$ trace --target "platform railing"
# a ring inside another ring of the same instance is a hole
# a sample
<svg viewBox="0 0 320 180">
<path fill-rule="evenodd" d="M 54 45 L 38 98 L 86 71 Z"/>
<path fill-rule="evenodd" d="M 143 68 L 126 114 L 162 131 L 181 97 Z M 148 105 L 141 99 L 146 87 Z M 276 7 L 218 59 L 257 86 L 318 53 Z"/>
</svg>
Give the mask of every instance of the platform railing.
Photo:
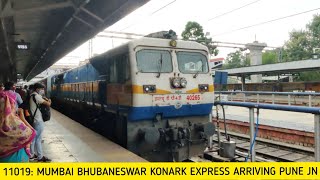
<svg viewBox="0 0 320 180">
<path fill-rule="evenodd" d="M 254 121 L 255 119 L 254 114 L 254 110 L 257 109 L 265 109 L 283 111 L 287 111 L 305 113 L 314 114 L 314 137 L 315 143 L 314 152 L 315 160 L 316 162 L 320 162 L 320 108 L 314 107 L 293 106 L 285 105 L 280 105 L 270 104 L 260 103 L 242 102 L 220 101 L 216 101 L 218 102 L 214 102 L 215 106 L 219 105 L 222 106 L 233 106 L 244 107 L 249 109 L 249 114 L 250 136 L 250 146 L 252 146 L 252 149 L 250 153 L 250 158 L 253 163 L 255 160 L 255 145 L 254 140 L 255 130 L 256 126 Z"/>
<path fill-rule="evenodd" d="M 285 104 L 292 105 L 292 98 L 299 97 L 308 97 L 308 99 L 306 99 L 308 106 L 312 108 L 313 104 L 312 102 L 314 101 L 313 97 L 319 96 L 320 98 L 320 93 L 312 92 L 281 92 L 261 91 L 217 91 L 215 92 L 216 96 L 223 95 L 228 95 L 228 100 L 231 101 L 235 101 L 235 99 L 234 99 L 236 94 L 242 94 L 241 101 L 246 102 L 248 97 L 248 95 L 256 95 L 255 101 L 256 103 L 260 103 L 263 98 L 261 98 L 261 95 L 271 95 L 271 98 L 272 104 L 276 104 L 276 96 L 280 97 L 281 96 L 286 96 L 287 103 Z M 319 98 L 319 102 L 320 104 L 320 100 Z"/>
</svg>

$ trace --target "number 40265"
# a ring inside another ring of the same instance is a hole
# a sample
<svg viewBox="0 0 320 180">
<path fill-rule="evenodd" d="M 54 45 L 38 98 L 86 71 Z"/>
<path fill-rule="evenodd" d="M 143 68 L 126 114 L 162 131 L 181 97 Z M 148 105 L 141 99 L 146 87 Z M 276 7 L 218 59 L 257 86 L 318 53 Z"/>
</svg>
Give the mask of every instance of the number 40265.
<svg viewBox="0 0 320 180">
<path fill-rule="evenodd" d="M 5 176 L 27 176 L 31 175 L 32 172 L 30 168 L 4 168 L 3 171 L 4 169 Z"/>
<path fill-rule="evenodd" d="M 200 95 L 189 95 L 185 98 L 190 101 L 191 99 L 191 101 L 194 100 L 201 100 L 201 99 Z"/>
</svg>

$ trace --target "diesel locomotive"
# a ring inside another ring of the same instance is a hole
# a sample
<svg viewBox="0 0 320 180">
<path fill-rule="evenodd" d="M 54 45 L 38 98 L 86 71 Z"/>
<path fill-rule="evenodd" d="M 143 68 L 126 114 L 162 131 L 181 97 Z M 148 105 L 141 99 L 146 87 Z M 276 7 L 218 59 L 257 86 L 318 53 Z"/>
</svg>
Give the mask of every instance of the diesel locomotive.
<svg viewBox="0 0 320 180">
<path fill-rule="evenodd" d="M 90 59 L 88 63 L 82 66 L 48 78 L 43 81 L 47 86 L 47 93 L 50 97 L 55 107 L 68 114 L 76 114 L 84 118 L 85 124 L 93 124 L 108 137 L 129 150 L 151 161 L 182 161 L 203 152 L 208 143 L 209 137 L 213 135 L 215 129 L 211 121 L 211 114 L 214 97 L 214 89 L 211 72 L 209 70 L 207 47 L 197 42 L 178 40 L 164 37 L 158 38 L 143 37 L 129 42 Z"/>
</svg>

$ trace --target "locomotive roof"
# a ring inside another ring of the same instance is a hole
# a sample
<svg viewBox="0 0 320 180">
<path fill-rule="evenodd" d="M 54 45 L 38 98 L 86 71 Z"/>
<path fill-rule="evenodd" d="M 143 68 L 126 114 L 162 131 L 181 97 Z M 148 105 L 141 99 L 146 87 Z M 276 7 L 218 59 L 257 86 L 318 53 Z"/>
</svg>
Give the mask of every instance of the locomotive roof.
<svg viewBox="0 0 320 180">
<path fill-rule="evenodd" d="M 99 55 L 90 59 L 90 61 L 96 58 L 99 58 L 99 56 L 110 55 L 108 56 L 113 56 L 113 54 L 116 54 L 122 51 L 128 51 L 128 48 L 134 48 L 138 46 L 160 47 L 163 47 L 177 49 L 187 49 L 200 50 L 204 50 L 208 52 L 208 48 L 205 46 L 199 43 L 194 41 L 176 40 L 175 40 L 177 43 L 176 47 L 173 47 L 168 44 L 171 40 L 171 39 L 151 38 L 147 37 L 143 37 L 141 38 L 132 40 L 122 45 L 107 51 L 106 52 Z"/>
<path fill-rule="evenodd" d="M 176 47 L 173 47 L 169 45 L 170 40 L 172 39 L 153 38 L 147 37 L 143 37 L 141 38 L 132 40 L 126 43 L 114 48 L 107 51 L 101 54 L 96 56 L 89 59 L 90 63 L 91 63 L 106 55 L 111 56 L 118 54 L 122 52 L 128 51 L 129 48 L 134 48 L 140 46 L 159 47 L 163 47 L 177 49 L 185 49 L 200 50 L 204 50 L 208 53 L 208 49 L 206 46 L 194 41 L 176 40 L 175 40 L 177 43 Z M 86 65 L 85 63 L 84 65 L 77 67 L 61 73 L 52 76 L 56 76 L 64 74 L 75 69 L 81 68 L 81 67 Z"/>
<path fill-rule="evenodd" d="M 208 48 L 205 46 L 199 43 L 194 41 L 176 40 L 175 40 L 177 43 L 176 47 L 173 47 L 169 45 L 169 42 L 172 40 L 170 39 L 152 38 L 144 37 L 142 38 L 133 40 L 133 41 L 128 42 L 129 46 L 130 46 L 133 48 L 135 48 L 137 46 L 151 46 L 162 47 L 182 49 L 189 49 L 204 50 L 208 51 Z"/>
</svg>

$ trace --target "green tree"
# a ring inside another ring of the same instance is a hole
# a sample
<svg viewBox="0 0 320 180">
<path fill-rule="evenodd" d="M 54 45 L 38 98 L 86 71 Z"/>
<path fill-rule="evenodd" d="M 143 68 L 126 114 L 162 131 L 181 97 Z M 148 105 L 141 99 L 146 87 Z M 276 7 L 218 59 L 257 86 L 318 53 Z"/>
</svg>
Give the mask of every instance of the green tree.
<svg viewBox="0 0 320 180">
<path fill-rule="evenodd" d="M 297 76 L 295 80 L 298 81 L 320 81 L 320 72 L 318 71 L 314 72 L 304 72 L 300 73 L 298 77 Z"/>
<path fill-rule="evenodd" d="M 310 38 L 307 31 L 302 30 L 296 31 L 298 30 L 292 30 L 294 31 L 290 32 L 290 39 L 285 44 L 285 50 L 287 54 L 285 61 L 292 61 L 308 59 L 310 58 L 312 53 L 312 49 L 310 45 Z"/>
<path fill-rule="evenodd" d="M 283 54 L 283 59 L 286 61 L 291 61 L 308 59 L 312 58 L 313 48 L 319 48 L 320 46 L 320 15 L 316 14 L 318 15 L 314 15 L 312 21 L 306 25 L 306 30 L 294 30 L 290 33 L 290 37 L 289 39 L 285 44 Z M 320 72 L 301 72 L 295 79 L 295 80 L 300 81 L 319 81 L 320 79 Z"/>
<path fill-rule="evenodd" d="M 262 54 L 262 64 L 272 64 L 277 62 L 278 54 L 276 51 L 272 50 L 273 51 L 267 51 Z"/>
<path fill-rule="evenodd" d="M 309 35 L 311 38 L 311 43 L 310 43 L 312 48 L 319 48 L 320 46 L 320 15 L 314 15 L 313 19 L 307 26 L 308 31 Z"/>
<path fill-rule="evenodd" d="M 206 37 L 203 31 L 203 27 L 198 23 L 197 22 L 189 21 L 186 25 L 184 30 L 181 35 L 183 38 L 183 40 L 192 40 L 198 42 L 207 46 L 210 54 L 214 54 L 216 56 L 219 52 L 219 51 L 212 43 L 212 38 L 210 38 Z"/>
<path fill-rule="evenodd" d="M 201 39 L 202 41 L 205 36 L 203 31 L 203 27 L 198 23 L 197 22 L 193 22 L 189 21 L 186 25 L 184 30 L 181 35 L 183 38 L 183 40 L 194 40 L 196 41 L 200 39 Z"/>
<path fill-rule="evenodd" d="M 242 64 L 244 65 L 242 66 L 250 66 L 250 57 L 247 55 L 246 55 Z M 243 57 L 244 57 L 244 56 L 243 55 Z"/>
<path fill-rule="evenodd" d="M 290 36 L 289 40 L 285 43 L 284 49 L 286 56 L 284 56 L 285 61 L 292 61 L 299 60 L 308 59 L 312 58 L 313 48 L 319 48 L 320 46 L 320 15 L 314 15 L 312 21 L 306 25 L 306 30 L 294 30 L 289 34 Z"/>
<path fill-rule="evenodd" d="M 228 54 L 226 59 L 226 63 L 225 63 L 223 68 L 228 69 L 233 68 L 237 68 L 249 65 L 250 64 L 250 60 L 244 56 L 240 50 L 239 50 L 235 52 L 233 52 Z"/>
</svg>

